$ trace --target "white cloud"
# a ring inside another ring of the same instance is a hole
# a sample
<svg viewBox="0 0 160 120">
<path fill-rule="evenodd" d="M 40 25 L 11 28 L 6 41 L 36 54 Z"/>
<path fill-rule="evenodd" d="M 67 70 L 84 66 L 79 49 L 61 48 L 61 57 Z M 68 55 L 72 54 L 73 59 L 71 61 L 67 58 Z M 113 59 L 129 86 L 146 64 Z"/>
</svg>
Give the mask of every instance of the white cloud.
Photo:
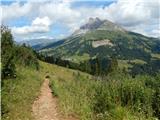
<svg viewBox="0 0 160 120">
<path fill-rule="evenodd" d="M 39 11 L 39 15 L 42 16 L 47 16 L 52 19 L 54 19 L 54 20 L 63 24 L 65 24 L 69 26 L 71 26 L 69 25 L 77 22 L 78 22 L 78 21 L 81 16 L 80 12 L 75 10 L 71 8 L 71 6 L 69 2 L 65 2 L 61 1 L 63 2 L 57 2 L 55 5 L 55 2 L 48 2 L 45 4 L 41 6 L 40 5 Z"/>
<path fill-rule="evenodd" d="M 49 30 L 50 29 L 46 26 L 26 26 L 22 27 L 13 27 L 12 30 L 14 34 L 23 35 L 24 35 L 27 34 L 25 35 L 32 33 L 39 33 L 48 32 Z"/>
<path fill-rule="evenodd" d="M 48 39 L 46 40 L 51 39 L 49 40 L 56 39 L 50 36 L 44 36 L 46 35 L 42 36 L 44 35 L 40 36 L 34 36 L 23 38 L 24 41 L 26 41 L 34 39 Z"/>
<path fill-rule="evenodd" d="M 114 21 L 126 27 L 126 29 L 143 34 L 148 36 L 157 37 L 159 36 L 159 34 L 153 31 L 158 29 L 160 22 L 159 24 L 160 15 L 159 11 L 160 3 L 158 0 L 151 0 L 153 1 L 147 0 L 131 0 L 127 2 L 124 1 L 126 0 L 119 0 L 116 5 L 110 6 L 109 12 L 110 10 L 113 17 Z M 118 13 L 116 15 L 116 11 L 111 11 L 116 8 Z M 132 28 L 134 29 L 129 29 Z M 153 26 L 155 27 L 152 27 Z"/>
<path fill-rule="evenodd" d="M 37 37 L 37 39 L 55 39 L 53 37 L 49 36 L 39 36 L 41 37 Z"/>
<path fill-rule="evenodd" d="M 31 25 L 31 26 L 16 27 L 12 27 L 12 31 L 14 35 L 26 35 L 34 33 L 42 33 L 49 32 L 50 28 L 49 28 L 51 24 L 51 20 L 47 17 L 39 18 L 39 17 L 34 20 L 33 21 Z"/>
<path fill-rule="evenodd" d="M 29 3 L 26 3 L 22 5 L 20 3 L 16 2 L 15 4 L 15 2 L 10 5 L 1 5 L 0 7 L 2 10 L 1 20 L 2 22 L 4 21 L 13 20 L 11 19 L 16 18 L 30 14 L 33 8 L 33 4 Z"/>
<path fill-rule="evenodd" d="M 33 26 L 47 26 L 51 25 L 52 21 L 46 16 L 42 18 L 37 17 L 32 23 Z"/>
<path fill-rule="evenodd" d="M 158 1 L 159 0 L 152 0 L 152 2 L 149 0 L 128 0 L 130 1 L 122 0 L 118 0 L 118 2 L 111 5 L 107 8 L 107 12 L 111 15 L 112 15 L 114 21 L 122 24 L 123 25 L 127 26 L 131 26 L 135 25 L 140 24 L 149 20 L 152 19 L 159 17 L 159 12 L 158 10 L 160 5 Z"/>
<path fill-rule="evenodd" d="M 155 37 L 156 34 L 158 38 L 159 37 L 160 39 L 160 28 L 152 30 L 149 34 L 149 36 Z"/>
</svg>

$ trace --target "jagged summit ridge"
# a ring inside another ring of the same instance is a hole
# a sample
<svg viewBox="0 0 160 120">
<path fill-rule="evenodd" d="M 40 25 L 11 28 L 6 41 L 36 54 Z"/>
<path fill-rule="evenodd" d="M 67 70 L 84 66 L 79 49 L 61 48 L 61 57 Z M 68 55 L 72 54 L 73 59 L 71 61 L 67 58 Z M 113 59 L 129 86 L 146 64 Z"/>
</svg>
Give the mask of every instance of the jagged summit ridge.
<svg viewBox="0 0 160 120">
<path fill-rule="evenodd" d="M 93 18 L 89 18 L 88 24 L 87 22 L 86 24 L 81 26 L 80 29 L 89 29 L 87 30 L 97 29 L 102 23 L 103 25 L 103 21 L 96 17 L 95 19 Z"/>
<path fill-rule="evenodd" d="M 80 28 L 73 33 L 73 35 L 76 35 L 83 34 L 89 31 L 96 30 L 100 30 L 115 31 L 120 31 L 125 32 L 126 30 L 120 26 L 108 20 L 101 20 L 101 19 L 97 17 L 95 18 L 89 18 L 88 22 L 80 27 Z"/>
</svg>

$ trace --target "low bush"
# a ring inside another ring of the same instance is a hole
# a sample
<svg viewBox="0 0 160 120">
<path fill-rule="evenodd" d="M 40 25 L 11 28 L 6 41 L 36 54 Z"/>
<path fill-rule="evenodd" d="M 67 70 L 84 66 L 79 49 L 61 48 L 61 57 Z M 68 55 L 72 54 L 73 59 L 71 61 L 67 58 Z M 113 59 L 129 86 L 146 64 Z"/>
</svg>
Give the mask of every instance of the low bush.
<svg viewBox="0 0 160 120">
<path fill-rule="evenodd" d="M 29 66 L 33 68 L 38 70 L 39 69 L 39 65 L 38 60 L 36 56 L 36 55 L 32 49 L 32 48 L 25 46 L 27 45 L 24 45 L 20 46 L 16 46 L 16 53 L 15 51 L 16 55 L 15 58 L 18 64 L 25 66 Z"/>
</svg>

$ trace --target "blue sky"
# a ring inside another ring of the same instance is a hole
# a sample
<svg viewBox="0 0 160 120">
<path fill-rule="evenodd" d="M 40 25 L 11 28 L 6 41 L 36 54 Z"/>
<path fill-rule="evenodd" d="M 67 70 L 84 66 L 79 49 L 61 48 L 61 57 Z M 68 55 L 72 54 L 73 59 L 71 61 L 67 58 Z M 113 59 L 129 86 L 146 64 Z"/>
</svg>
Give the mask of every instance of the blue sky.
<svg viewBox="0 0 160 120">
<path fill-rule="evenodd" d="M 152 2 L 149 0 L 54 0 L 50 1 L 42 0 L 37 1 L 35 0 L 23 0 L 25 1 L 20 0 L 16 1 L 10 0 L 6 0 L 1 2 L 2 13 L 1 18 L 1 23 L 9 26 L 12 30 L 14 37 L 16 41 L 21 41 L 36 38 L 42 37 L 60 39 L 70 35 L 82 25 L 87 22 L 90 17 L 98 17 L 101 19 L 107 19 L 120 25 L 126 29 L 132 31 L 140 33 L 149 36 L 156 37 L 160 37 L 160 25 L 159 27 L 160 12 L 159 14 L 160 2 L 157 0 L 152 0 Z"/>
</svg>

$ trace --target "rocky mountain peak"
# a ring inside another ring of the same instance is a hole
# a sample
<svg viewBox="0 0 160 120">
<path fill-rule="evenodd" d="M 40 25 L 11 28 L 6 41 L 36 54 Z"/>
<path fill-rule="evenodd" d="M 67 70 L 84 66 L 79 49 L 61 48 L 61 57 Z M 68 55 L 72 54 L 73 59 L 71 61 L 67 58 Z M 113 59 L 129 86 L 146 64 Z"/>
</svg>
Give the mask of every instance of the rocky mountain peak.
<svg viewBox="0 0 160 120">
<path fill-rule="evenodd" d="M 78 35 L 83 34 L 89 31 L 96 30 L 100 30 L 115 31 L 120 31 L 125 32 L 125 29 L 124 29 L 120 26 L 108 20 L 102 20 L 99 18 L 98 17 L 94 18 L 90 17 L 87 23 L 81 26 L 80 29 L 79 29 L 72 34 L 74 35 Z"/>
<path fill-rule="evenodd" d="M 96 18 L 89 18 L 88 22 L 84 25 L 79 28 L 82 29 L 86 29 L 90 30 L 98 28 L 103 22 L 104 21 L 100 20 L 97 16 Z"/>
<path fill-rule="evenodd" d="M 88 23 L 92 24 L 93 23 L 102 21 L 98 18 L 99 17 L 94 18 L 90 17 L 88 21 Z"/>
</svg>

